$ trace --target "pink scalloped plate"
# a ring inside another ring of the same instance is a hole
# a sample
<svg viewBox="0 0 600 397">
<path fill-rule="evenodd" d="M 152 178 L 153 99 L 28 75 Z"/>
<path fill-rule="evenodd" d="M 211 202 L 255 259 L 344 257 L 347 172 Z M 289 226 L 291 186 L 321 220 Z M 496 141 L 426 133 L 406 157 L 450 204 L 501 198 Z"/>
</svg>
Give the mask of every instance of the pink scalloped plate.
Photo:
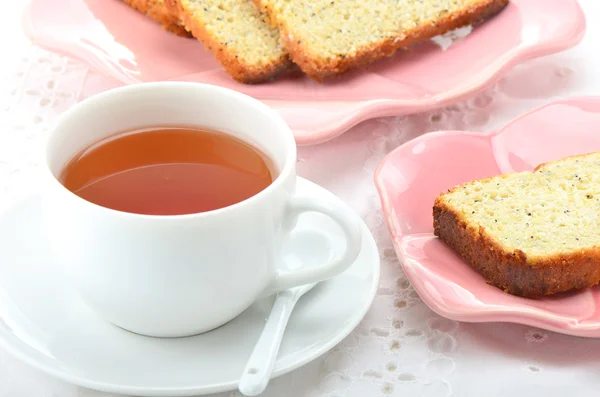
<svg viewBox="0 0 600 397">
<path fill-rule="evenodd" d="M 196 40 L 177 37 L 164 31 L 155 23 L 116 0 L 32 0 L 24 16 L 24 29 L 32 40 L 44 47 L 85 61 L 93 68 L 126 84 L 162 80 L 180 80 L 202 82 L 233 88 L 266 102 L 282 115 L 295 132 L 298 144 L 315 144 L 334 138 L 359 122 L 373 117 L 401 115 L 429 110 L 464 99 L 488 87 L 505 71 L 524 60 L 561 51 L 578 43 L 585 33 L 585 18 L 577 0 L 511 0 L 510 5 L 497 16 L 476 28 L 466 38 L 456 41 L 446 50 L 431 42 L 376 63 L 366 70 L 352 73 L 342 78 L 319 84 L 303 76 L 291 76 L 266 84 L 250 86 L 236 83 L 225 74 L 215 60 Z"/>
<path fill-rule="evenodd" d="M 437 195 L 455 185 L 472 180 L 515 171 L 533 170 L 539 164 L 572 155 L 600 151 L 600 97 L 569 99 L 547 105 L 517 119 L 501 130 L 487 134 L 466 132 L 448 131 L 427 134 L 405 144 L 388 154 L 376 170 L 375 181 L 380 197 L 388 228 L 392 236 L 396 252 L 409 279 L 419 295 L 431 309 L 441 315 L 458 321 L 475 322 L 511 322 L 525 324 L 561 333 L 585 337 L 600 337 L 600 286 L 571 293 L 535 300 L 512 296 L 490 285 L 433 234 L 432 206 Z"/>
</svg>

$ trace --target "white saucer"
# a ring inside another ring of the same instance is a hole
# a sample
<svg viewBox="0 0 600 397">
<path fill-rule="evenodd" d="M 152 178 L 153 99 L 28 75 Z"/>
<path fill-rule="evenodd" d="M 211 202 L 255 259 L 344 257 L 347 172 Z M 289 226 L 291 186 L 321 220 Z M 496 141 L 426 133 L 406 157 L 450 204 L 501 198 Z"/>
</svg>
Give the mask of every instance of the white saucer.
<svg viewBox="0 0 600 397">
<path fill-rule="evenodd" d="M 146 396 L 190 396 L 236 389 L 239 377 L 264 324 L 272 303 L 272 299 L 257 303 L 236 319 L 215 331 L 194 337 L 175 339 L 154 339 L 133 334 L 111 325 L 96 317 L 78 298 L 64 282 L 52 261 L 38 231 L 40 210 L 39 196 L 31 196 L 0 216 L 0 345 L 19 358 L 37 368 L 61 379 L 85 387 L 113 393 Z M 307 363 L 331 349 L 353 330 L 367 312 L 376 292 L 379 276 L 379 256 L 375 241 L 364 223 L 363 245 L 359 258 L 345 273 L 316 287 L 300 300 L 292 316 L 282 344 L 274 376 L 279 376 Z M 331 240 L 334 245 L 344 244 L 341 233 L 336 225 L 322 214 L 302 214 L 298 224 L 299 230 L 288 243 L 303 252 L 320 250 L 322 257 L 309 260 L 325 260 L 331 253 L 326 249 L 315 250 L 315 246 L 324 246 L 323 238 L 307 228 L 316 225 L 340 236 Z M 341 201 L 324 189 L 306 180 L 298 178 L 298 192 Z"/>
</svg>

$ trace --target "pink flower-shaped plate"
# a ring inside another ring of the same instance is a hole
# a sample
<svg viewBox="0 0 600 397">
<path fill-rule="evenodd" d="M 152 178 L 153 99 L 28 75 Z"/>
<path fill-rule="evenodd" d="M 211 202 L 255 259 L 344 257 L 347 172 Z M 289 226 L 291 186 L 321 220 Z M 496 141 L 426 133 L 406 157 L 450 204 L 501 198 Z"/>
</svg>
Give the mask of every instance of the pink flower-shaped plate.
<svg viewBox="0 0 600 397">
<path fill-rule="evenodd" d="M 491 286 L 433 234 L 433 203 L 436 196 L 454 185 L 477 179 L 515 171 L 532 170 L 539 164 L 572 155 L 600 151 L 600 97 L 568 99 L 545 106 L 517 119 L 501 130 L 489 134 L 453 131 L 438 132 L 424 135 L 403 145 L 387 155 L 376 171 L 375 180 L 388 227 L 392 236 L 396 252 L 409 279 L 419 295 L 431 309 L 441 315 L 458 321 L 475 322 L 511 322 L 525 324 L 557 332 L 586 337 L 600 337 L 600 286 L 573 293 L 563 294 L 539 300 L 526 299 L 510 295 L 495 287 Z"/>
<path fill-rule="evenodd" d="M 429 110 L 463 99 L 489 86 L 505 71 L 518 63 L 531 58 L 560 51 L 579 43 L 585 31 L 585 18 L 576 0 L 513 0 L 498 16 L 476 28 L 471 34 L 444 50 L 436 44 L 428 43 L 375 64 L 367 70 L 354 73 L 321 85 L 303 76 L 296 76 L 279 79 L 271 83 L 252 86 L 236 83 L 226 75 L 210 54 L 195 40 L 177 37 L 164 31 L 155 23 L 116 0 L 32 0 L 24 16 L 24 27 L 30 38 L 40 45 L 85 61 L 95 69 L 126 84 L 145 81 L 180 80 L 210 83 L 235 89 L 264 101 L 277 110 L 294 130 L 299 144 L 314 144 L 331 139 L 363 120 L 375 117 L 400 115 Z"/>
</svg>

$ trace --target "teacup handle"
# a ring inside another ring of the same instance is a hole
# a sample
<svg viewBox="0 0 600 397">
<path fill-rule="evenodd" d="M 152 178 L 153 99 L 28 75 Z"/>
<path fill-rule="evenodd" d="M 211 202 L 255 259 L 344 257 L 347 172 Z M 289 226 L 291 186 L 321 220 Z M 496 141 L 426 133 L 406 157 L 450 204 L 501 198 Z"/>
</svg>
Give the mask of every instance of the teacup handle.
<svg viewBox="0 0 600 397">
<path fill-rule="evenodd" d="M 274 281 L 264 294 L 269 295 L 298 286 L 320 282 L 333 277 L 345 271 L 356 259 L 361 249 L 362 241 L 362 234 L 358 216 L 340 205 L 324 200 L 306 196 L 297 195 L 292 197 L 288 205 L 288 212 L 286 221 L 294 225 L 297 218 L 300 214 L 307 212 L 317 212 L 328 216 L 340 226 L 345 236 L 346 242 L 346 249 L 329 263 L 319 266 L 304 267 L 297 270 L 285 271 L 278 271 Z M 288 227 L 286 233 L 290 233 L 295 227 Z"/>
</svg>

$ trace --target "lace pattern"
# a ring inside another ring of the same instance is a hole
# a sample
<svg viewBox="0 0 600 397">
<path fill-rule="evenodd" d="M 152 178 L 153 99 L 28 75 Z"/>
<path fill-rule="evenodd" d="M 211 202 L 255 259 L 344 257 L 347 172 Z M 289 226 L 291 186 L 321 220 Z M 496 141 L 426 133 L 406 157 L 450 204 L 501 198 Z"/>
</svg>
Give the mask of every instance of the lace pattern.
<svg viewBox="0 0 600 397">
<path fill-rule="evenodd" d="M 596 396 L 598 385 L 598 357 L 600 353 L 600 340 L 584 340 L 511 324 L 461 324 L 438 316 L 421 301 L 402 272 L 385 226 L 372 178 L 375 168 L 386 153 L 421 133 L 443 129 L 461 129 L 477 131 L 491 131 L 527 110 L 557 96 L 590 92 L 592 82 L 600 89 L 600 80 L 594 78 L 600 59 L 594 52 L 596 64 L 586 65 L 580 60 L 593 52 L 593 38 L 589 47 L 530 62 L 511 71 L 493 87 L 467 101 L 425 114 L 372 120 L 363 123 L 331 142 L 299 149 L 299 174 L 332 191 L 343 199 L 361 215 L 376 238 L 382 258 L 382 273 L 379 289 L 370 311 L 355 331 L 329 353 L 298 370 L 274 380 L 264 395 L 268 397 L 305 397 L 421 396 L 426 397 L 468 396 L 537 395 L 543 388 L 545 396 L 557 396 L 578 386 L 578 396 Z M 1 122 L 0 135 L 0 204 L 7 204 L 22 189 L 36 187 L 36 173 L 39 168 L 39 151 L 45 134 L 62 112 L 77 102 L 86 83 L 96 78 L 83 64 L 30 46 L 25 51 L 16 71 L 9 77 L 0 101 Z M 103 396 L 107 394 L 77 388 L 39 373 L 0 350 L 0 396 L 79 397 Z M 221 397 L 241 396 L 236 391 L 217 395 Z M 342 152 L 344 156 L 331 155 Z"/>
</svg>

